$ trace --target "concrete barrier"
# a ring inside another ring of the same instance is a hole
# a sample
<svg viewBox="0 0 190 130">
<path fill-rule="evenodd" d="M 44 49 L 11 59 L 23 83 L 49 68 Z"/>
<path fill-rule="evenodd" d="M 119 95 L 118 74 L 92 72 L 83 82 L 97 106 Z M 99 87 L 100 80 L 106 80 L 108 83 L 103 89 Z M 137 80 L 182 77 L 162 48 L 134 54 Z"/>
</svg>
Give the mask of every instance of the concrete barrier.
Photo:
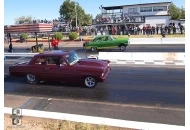
<svg viewBox="0 0 190 130">
<path fill-rule="evenodd" d="M 130 38 L 130 44 L 185 44 L 185 39 L 183 36 L 182 38 L 178 37 L 179 38 Z"/>
<path fill-rule="evenodd" d="M 156 53 L 149 52 L 151 53 L 147 52 L 131 52 L 133 53 L 127 52 L 100 52 L 99 55 L 99 59 L 105 59 L 113 61 L 118 60 L 156 60 L 173 61 L 180 60 L 185 61 L 185 53 L 174 53 L 172 52 L 173 53 L 168 52 L 170 53 L 160 53 L 154 52 Z"/>
</svg>

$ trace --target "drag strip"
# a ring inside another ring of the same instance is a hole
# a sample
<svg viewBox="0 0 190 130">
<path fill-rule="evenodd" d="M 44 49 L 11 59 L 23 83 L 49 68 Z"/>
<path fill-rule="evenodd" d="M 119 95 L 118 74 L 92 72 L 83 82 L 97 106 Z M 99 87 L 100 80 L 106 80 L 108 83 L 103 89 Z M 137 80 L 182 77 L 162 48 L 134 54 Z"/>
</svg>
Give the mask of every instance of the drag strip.
<svg viewBox="0 0 190 130">
<path fill-rule="evenodd" d="M 141 44 L 143 45 L 139 44 L 129 44 L 131 45 L 127 46 L 126 50 L 123 52 L 185 52 L 185 44 Z M 74 50 L 78 53 L 83 53 L 85 52 L 81 44 L 81 47 L 77 45 L 77 46 L 68 47 L 60 46 L 59 48 L 62 50 Z M 13 43 L 14 52 L 16 53 L 19 52 L 30 52 L 30 50 L 25 50 L 30 47 L 16 47 L 15 45 L 15 48 Z M 102 50 L 99 51 L 103 52 L 120 52 L 120 50 L 118 49 L 106 49 Z M 95 53 L 97 54 L 98 52 L 94 52 L 88 51 L 89 54 L 95 54 Z M 9 47 L 5 47 L 4 50 L 4 52 L 7 52 L 8 48 Z M 45 50 L 48 50 L 48 47 L 45 47 Z"/>
<path fill-rule="evenodd" d="M 184 108 L 185 104 L 185 71 L 184 67 L 163 67 L 157 66 L 153 67 L 149 66 L 145 66 L 143 67 L 138 65 L 136 66 L 127 65 L 125 66 L 112 66 L 112 70 L 107 79 L 104 83 L 99 83 L 95 89 L 88 89 L 78 85 L 72 85 L 56 83 L 50 83 L 48 82 L 37 85 L 31 85 L 27 83 L 24 78 L 8 77 L 4 78 L 5 84 L 5 94 L 28 95 L 33 96 L 61 98 L 64 99 L 76 99 L 89 101 L 102 102 L 107 102 L 125 104 L 131 104 L 149 106 L 169 107 L 180 108 Z M 12 63 L 6 64 L 5 62 L 5 73 L 8 73 L 8 67 Z"/>
<path fill-rule="evenodd" d="M 118 119 L 134 121 L 158 123 L 185 126 L 185 71 L 184 66 L 156 66 L 144 65 L 146 66 L 138 65 L 111 65 L 112 69 L 107 79 L 104 83 L 99 83 L 95 89 L 88 89 L 78 85 L 72 84 L 51 83 L 49 82 L 33 85 L 27 83 L 24 78 L 20 78 L 5 76 L 4 81 L 4 87 L 5 107 L 17 108 L 18 107 L 26 109 L 45 111 L 66 113 L 83 115 Z M 8 67 L 17 61 L 5 61 L 4 68 L 5 74 L 8 73 Z"/>
</svg>

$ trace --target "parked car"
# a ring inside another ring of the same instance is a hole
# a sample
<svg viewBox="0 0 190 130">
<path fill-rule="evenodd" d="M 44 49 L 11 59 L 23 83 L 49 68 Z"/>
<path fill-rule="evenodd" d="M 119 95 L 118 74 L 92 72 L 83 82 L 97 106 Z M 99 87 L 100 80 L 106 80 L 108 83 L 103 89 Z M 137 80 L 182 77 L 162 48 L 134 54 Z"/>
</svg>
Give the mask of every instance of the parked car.
<svg viewBox="0 0 190 130">
<path fill-rule="evenodd" d="M 90 49 L 92 51 L 96 51 L 100 49 L 111 48 L 118 48 L 122 51 L 124 51 L 129 44 L 130 42 L 128 38 L 115 38 L 114 36 L 110 35 L 104 35 L 102 36 L 97 36 L 90 42 L 86 42 L 83 44 L 83 48 L 86 49 Z"/>
<path fill-rule="evenodd" d="M 85 86 L 89 88 L 94 88 L 98 82 L 104 82 L 106 79 L 111 69 L 109 65 L 110 61 L 106 60 L 88 59 L 80 59 L 76 52 L 72 51 L 65 51 L 57 50 L 59 51 L 46 52 L 39 54 L 35 55 L 31 60 L 27 62 L 23 62 L 15 64 L 14 65 L 9 67 L 9 73 L 11 76 L 26 77 L 27 82 L 31 83 L 32 84 L 38 83 L 40 81 L 57 81 L 71 83 L 81 83 Z"/>
</svg>

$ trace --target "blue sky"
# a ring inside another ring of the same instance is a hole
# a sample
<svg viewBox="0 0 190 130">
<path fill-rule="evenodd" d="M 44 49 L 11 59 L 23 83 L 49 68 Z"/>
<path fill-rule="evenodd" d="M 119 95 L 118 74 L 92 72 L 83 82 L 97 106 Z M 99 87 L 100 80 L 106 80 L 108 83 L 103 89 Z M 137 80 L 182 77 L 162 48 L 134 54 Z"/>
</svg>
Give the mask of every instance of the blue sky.
<svg viewBox="0 0 190 130">
<path fill-rule="evenodd" d="M 63 0 L 4 0 L 4 23 L 5 25 L 9 25 L 14 24 L 15 17 L 16 18 L 22 16 L 31 16 L 36 18 L 37 19 L 44 19 L 51 20 L 59 17 L 59 11 L 60 5 L 65 1 Z M 75 0 L 80 4 L 78 5 L 82 6 L 86 13 L 92 14 L 94 18 L 96 15 L 96 14 L 100 13 L 100 8 L 99 10 L 100 5 L 107 6 L 112 6 L 134 4 L 144 3 L 163 2 L 168 2 L 172 0 Z M 173 3 L 179 7 L 183 6 L 184 8 L 185 4 L 185 1 L 183 0 L 173 0 Z"/>
</svg>

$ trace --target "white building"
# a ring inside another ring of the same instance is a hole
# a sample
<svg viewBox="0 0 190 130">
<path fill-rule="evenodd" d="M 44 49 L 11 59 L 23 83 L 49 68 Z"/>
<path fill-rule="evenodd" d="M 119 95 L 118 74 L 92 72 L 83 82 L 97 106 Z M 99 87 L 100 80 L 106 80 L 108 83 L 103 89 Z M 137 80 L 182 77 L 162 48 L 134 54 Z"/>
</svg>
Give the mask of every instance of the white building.
<svg viewBox="0 0 190 130">
<path fill-rule="evenodd" d="M 117 6 L 105 7 L 101 6 L 102 14 L 102 18 L 95 21 L 94 22 L 93 24 L 96 26 L 108 25 L 124 25 L 128 24 L 139 25 L 140 27 L 150 25 L 150 26 L 165 25 L 169 25 L 171 17 L 168 12 L 168 8 L 171 3 L 172 2 L 160 2 L 158 3 L 149 3 L 139 4 L 127 5 Z"/>
<path fill-rule="evenodd" d="M 141 24 L 141 26 L 145 26 L 150 25 L 150 26 L 165 25 L 169 25 L 171 17 L 168 13 L 168 8 L 171 3 L 172 2 L 162 2 L 158 3 L 151 3 L 141 4 L 131 5 L 127 5 L 123 6 L 123 17 L 128 16 L 145 16 L 145 23 Z"/>
</svg>

